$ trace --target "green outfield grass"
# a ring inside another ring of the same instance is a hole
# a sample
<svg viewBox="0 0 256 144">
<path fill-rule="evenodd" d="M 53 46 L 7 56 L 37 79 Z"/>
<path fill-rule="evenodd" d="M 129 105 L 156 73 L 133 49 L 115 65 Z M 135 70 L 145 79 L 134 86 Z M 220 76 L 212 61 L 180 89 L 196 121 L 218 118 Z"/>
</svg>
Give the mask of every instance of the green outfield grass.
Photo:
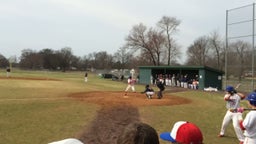
<svg viewBox="0 0 256 144">
<path fill-rule="evenodd" d="M 40 71 L 24 71 L 15 69 L 10 76 L 17 77 L 42 78 L 58 80 L 22 80 L 0 79 L 0 143 L 19 144 L 45 144 L 49 142 L 69 137 L 77 137 L 79 133 L 91 123 L 100 107 L 98 105 L 77 101 L 66 96 L 71 93 L 91 91 L 121 91 L 125 89 L 126 83 L 119 82 L 103 79 L 94 74 L 89 73 L 88 79 L 88 83 L 84 83 L 84 72 L 68 72 L 64 73 L 60 72 Z M 192 122 L 198 125 L 203 132 L 205 144 L 236 144 L 238 142 L 231 124 L 229 126 L 226 133 L 229 137 L 217 138 L 224 115 L 226 111 L 222 92 L 205 92 L 196 90 L 190 91 L 174 93 L 165 93 L 165 97 L 174 95 L 187 98 L 193 100 L 190 104 L 171 106 L 148 106 L 139 108 L 141 119 L 155 128 L 158 133 L 166 131 L 170 131 L 173 125 L 176 121 L 183 120 Z M 142 91 L 144 87 L 143 85 L 136 85 L 136 91 Z M 6 76 L 5 70 L 1 69 L 0 76 Z M 248 106 L 244 100 L 241 105 Z M 161 144 L 169 144 L 161 140 L 160 140 Z"/>
</svg>

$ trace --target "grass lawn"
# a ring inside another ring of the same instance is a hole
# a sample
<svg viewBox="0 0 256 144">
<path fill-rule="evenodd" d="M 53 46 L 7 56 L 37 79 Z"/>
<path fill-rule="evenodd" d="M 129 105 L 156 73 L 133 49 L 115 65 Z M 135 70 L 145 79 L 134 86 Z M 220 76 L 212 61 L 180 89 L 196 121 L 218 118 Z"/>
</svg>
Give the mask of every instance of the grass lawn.
<svg viewBox="0 0 256 144">
<path fill-rule="evenodd" d="M 84 72 L 68 72 L 64 73 L 60 72 L 38 71 L 29 71 L 15 70 L 10 74 L 13 77 L 45 78 L 47 80 L 4 79 L 0 79 L 0 143 L 19 144 L 45 144 L 52 141 L 59 140 L 70 137 L 77 137 L 79 133 L 87 127 L 94 118 L 100 108 L 98 105 L 74 100 L 67 95 L 71 93 L 95 91 L 121 91 L 125 89 L 127 83 L 118 82 L 99 78 L 96 74 L 88 73 L 88 83 L 84 82 Z M 239 143 L 235 135 L 232 125 L 230 124 L 226 132 L 227 137 L 221 138 L 217 138 L 224 115 L 226 111 L 222 92 L 207 92 L 195 91 L 178 92 L 174 93 L 165 93 L 165 97 L 177 96 L 191 99 L 192 103 L 183 105 L 165 106 L 147 106 L 139 108 L 141 120 L 149 124 L 155 128 L 159 134 L 165 131 L 170 131 L 173 125 L 176 121 L 183 120 L 192 122 L 199 126 L 203 133 L 205 144 L 234 144 Z M 136 85 L 137 91 L 143 91 L 144 85 Z M 4 68 L 0 72 L 2 77 L 6 76 Z M 246 107 L 246 102 L 242 100 L 242 105 Z M 167 144 L 167 142 L 160 140 L 161 144 Z M 56 80 L 48 80 L 50 79 L 58 79 Z"/>
</svg>

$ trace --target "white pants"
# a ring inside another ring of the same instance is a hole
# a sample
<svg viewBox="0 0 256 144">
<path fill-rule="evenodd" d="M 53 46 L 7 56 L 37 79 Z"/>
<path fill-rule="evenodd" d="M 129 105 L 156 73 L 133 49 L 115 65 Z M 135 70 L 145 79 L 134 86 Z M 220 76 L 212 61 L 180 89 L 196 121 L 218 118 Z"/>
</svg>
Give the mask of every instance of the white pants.
<svg viewBox="0 0 256 144">
<path fill-rule="evenodd" d="M 223 135 L 224 135 L 226 129 L 229 123 L 232 121 L 233 125 L 236 135 L 239 140 L 240 141 L 244 141 L 245 137 L 244 138 L 243 132 L 240 127 L 239 123 L 239 119 L 241 119 L 242 115 L 242 113 L 236 113 L 230 112 L 229 109 L 226 113 L 226 115 L 224 117 L 221 128 L 220 134 Z"/>
<path fill-rule="evenodd" d="M 135 89 L 134 85 L 129 84 L 126 89 L 125 91 L 127 91 L 131 88 L 134 93 Z"/>
<path fill-rule="evenodd" d="M 153 91 L 149 91 L 145 93 L 147 94 L 145 95 L 149 96 L 153 96 L 155 93 Z"/>
<path fill-rule="evenodd" d="M 84 80 L 86 83 L 88 80 L 88 78 L 86 76 Z"/>
<path fill-rule="evenodd" d="M 10 76 L 10 72 L 7 72 L 7 75 L 5 76 L 9 77 Z"/>
<path fill-rule="evenodd" d="M 184 88 L 188 88 L 188 83 L 186 82 L 184 82 Z"/>
<path fill-rule="evenodd" d="M 180 85 L 180 87 L 184 87 L 184 82 L 181 82 Z"/>
<path fill-rule="evenodd" d="M 256 144 L 256 138 L 251 138 L 245 137 L 244 144 Z"/>
<path fill-rule="evenodd" d="M 192 85 L 192 89 L 197 89 L 197 85 Z"/>
</svg>

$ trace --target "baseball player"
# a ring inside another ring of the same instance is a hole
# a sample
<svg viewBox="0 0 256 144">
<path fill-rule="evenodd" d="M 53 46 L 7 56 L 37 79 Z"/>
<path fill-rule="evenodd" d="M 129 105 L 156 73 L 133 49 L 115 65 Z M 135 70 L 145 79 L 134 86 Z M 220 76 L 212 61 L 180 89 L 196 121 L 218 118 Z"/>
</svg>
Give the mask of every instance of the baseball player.
<svg viewBox="0 0 256 144">
<path fill-rule="evenodd" d="M 86 72 L 84 77 L 84 81 L 87 82 L 88 80 L 88 73 Z"/>
<path fill-rule="evenodd" d="M 145 91 L 140 93 L 146 93 L 147 98 L 150 99 L 152 98 L 155 93 L 153 89 L 148 85 L 145 86 Z"/>
<path fill-rule="evenodd" d="M 242 113 L 234 111 L 231 111 L 231 109 L 235 109 L 240 108 L 240 100 L 244 99 L 246 97 L 241 93 L 237 93 L 233 86 L 227 86 L 225 90 L 226 92 L 225 96 L 224 97 L 225 102 L 226 100 L 226 105 L 227 111 L 223 120 L 220 133 L 218 136 L 220 137 L 224 137 L 225 131 L 228 125 L 232 120 L 233 124 L 233 125 L 236 135 L 240 142 L 240 144 L 243 144 L 244 140 L 244 137 L 243 132 L 239 125 L 239 119 L 241 119 L 242 115 Z"/>
<path fill-rule="evenodd" d="M 157 94 L 159 100 L 160 99 L 163 97 L 163 94 L 162 94 L 165 89 L 165 87 L 162 80 L 161 79 L 157 79 L 157 80 L 156 84 L 159 90 Z"/>
<path fill-rule="evenodd" d="M 130 75 L 127 81 L 128 84 L 125 91 L 125 95 L 127 95 L 127 91 L 131 88 L 134 93 L 135 91 L 135 87 L 134 86 L 136 82 L 135 78 L 134 80 Z"/>
<path fill-rule="evenodd" d="M 240 126 L 243 131 L 244 129 L 244 135 L 245 137 L 244 144 L 256 144 L 256 124 L 255 126 L 256 120 L 256 111 L 253 110 L 248 113 L 247 114 L 244 120 L 242 119 L 240 119 Z M 248 100 L 248 106 L 256 110 L 256 92 L 252 92 L 247 96 L 246 100 Z M 242 113 L 244 110 L 244 108 L 241 108 L 237 110 L 237 111 Z"/>
<path fill-rule="evenodd" d="M 10 74 L 11 70 L 8 66 L 6 70 L 7 74 L 7 75 L 5 76 L 10 77 Z"/>
</svg>

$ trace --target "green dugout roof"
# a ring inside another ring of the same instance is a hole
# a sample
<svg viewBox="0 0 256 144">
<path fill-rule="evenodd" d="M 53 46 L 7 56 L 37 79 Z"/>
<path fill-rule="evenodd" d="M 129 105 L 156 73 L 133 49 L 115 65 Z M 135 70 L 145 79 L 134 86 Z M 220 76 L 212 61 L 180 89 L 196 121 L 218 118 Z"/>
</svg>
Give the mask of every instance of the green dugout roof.
<svg viewBox="0 0 256 144">
<path fill-rule="evenodd" d="M 196 75 L 200 76 L 199 77 L 199 89 L 203 89 L 207 87 L 212 87 L 220 89 L 218 90 L 222 89 L 222 77 L 224 73 L 224 72 L 210 67 L 204 66 L 139 66 L 139 74 L 140 80 L 139 82 L 143 84 L 148 84 L 152 83 L 152 77 L 159 74 L 167 74 L 179 76 L 183 75 L 187 75 L 191 78 L 192 78 Z"/>
<path fill-rule="evenodd" d="M 166 69 L 181 70 L 197 70 L 202 69 L 215 72 L 217 73 L 224 74 L 224 72 L 210 67 L 204 66 L 139 66 L 139 69 Z"/>
</svg>

